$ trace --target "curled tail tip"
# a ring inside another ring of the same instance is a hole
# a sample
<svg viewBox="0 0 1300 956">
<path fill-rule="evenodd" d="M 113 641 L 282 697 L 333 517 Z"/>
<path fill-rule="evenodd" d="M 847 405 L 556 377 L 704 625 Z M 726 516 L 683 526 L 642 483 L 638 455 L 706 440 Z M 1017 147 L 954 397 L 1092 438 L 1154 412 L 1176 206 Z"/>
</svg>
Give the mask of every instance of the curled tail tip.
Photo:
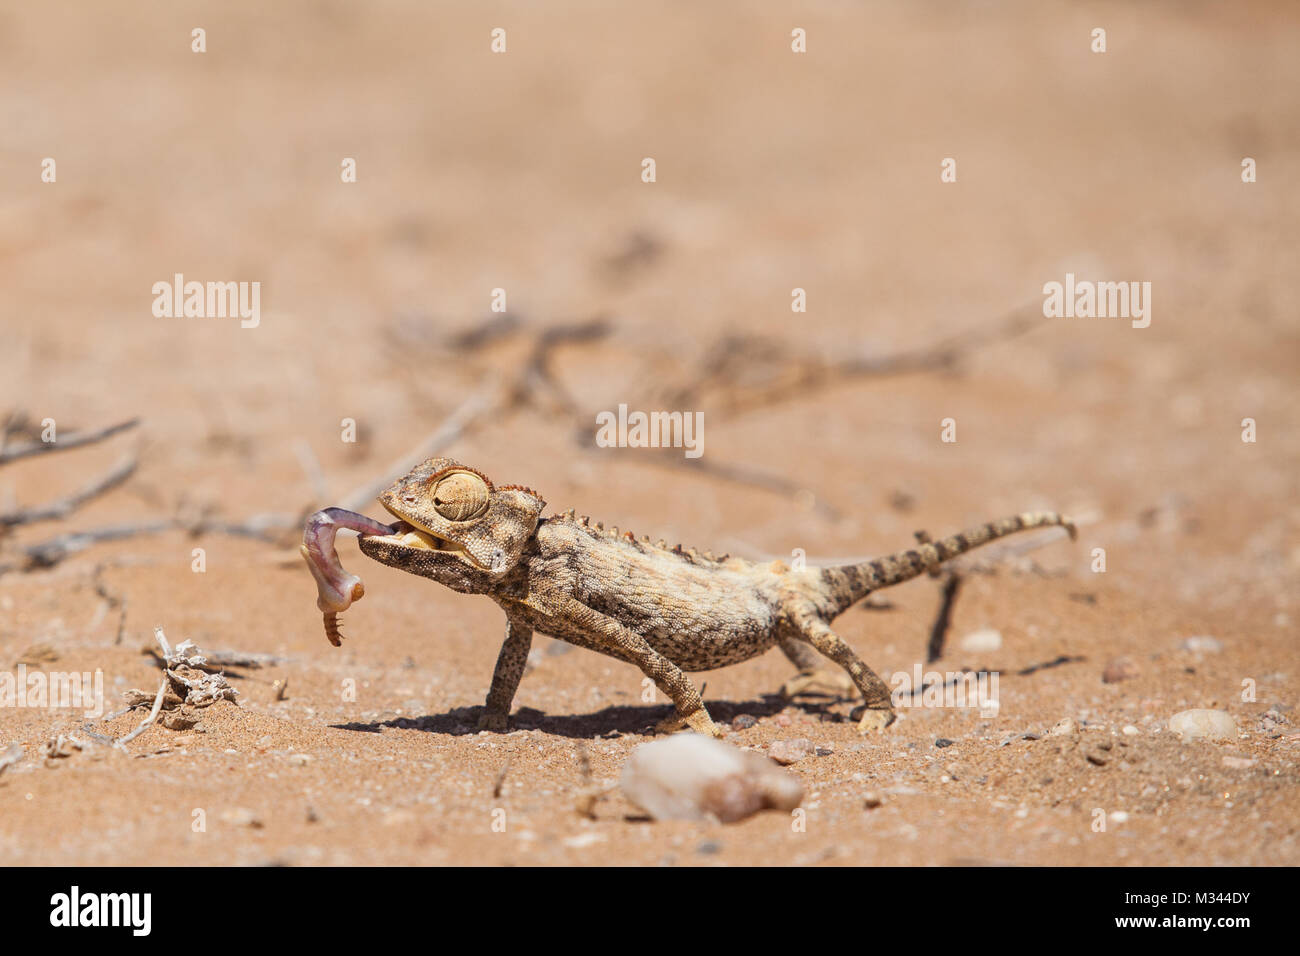
<svg viewBox="0 0 1300 956">
<path fill-rule="evenodd" d="M 1066 530 L 1071 540 L 1077 540 L 1077 528 L 1073 519 L 1065 514 L 1053 511 L 1046 511 L 1027 515 L 1021 515 L 1021 519 L 1024 527 L 1060 526 Z"/>
</svg>

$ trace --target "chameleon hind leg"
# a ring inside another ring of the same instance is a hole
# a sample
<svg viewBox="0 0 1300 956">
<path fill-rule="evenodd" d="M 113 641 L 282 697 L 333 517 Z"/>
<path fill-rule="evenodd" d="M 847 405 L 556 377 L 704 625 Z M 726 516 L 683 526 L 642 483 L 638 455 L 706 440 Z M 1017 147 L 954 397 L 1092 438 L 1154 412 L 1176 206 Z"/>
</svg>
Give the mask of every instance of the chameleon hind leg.
<svg viewBox="0 0 1300 956">
<path fill-rule="evenodd" d="M 797 622 L 803 637 L 819 652 L 844 669 L 865 698 L 865 709 L 859 722 L 859 733 L 868 733 L 875 730 L 882 730 L 895 720 L 895 716 L 891 701 L 891 693 L 888 685 L 865 664 L 845 641 L 837 635 L 825 621 L 813 614 L 809 614 Z"/>
<path fill-rule="evenodd" d="M 809 644 L 796 638 L 784 637 L 778 641 L 782 653 L 799 669 L 797 673 L 784 682 L 780 690 L 781 695 L 788 699 L 807 693 L 825 693 L 834 696 L 853 697 L 858 694 L 858 688 L 846 672 L 825 666 L 827 661 Z"/>
</svg>

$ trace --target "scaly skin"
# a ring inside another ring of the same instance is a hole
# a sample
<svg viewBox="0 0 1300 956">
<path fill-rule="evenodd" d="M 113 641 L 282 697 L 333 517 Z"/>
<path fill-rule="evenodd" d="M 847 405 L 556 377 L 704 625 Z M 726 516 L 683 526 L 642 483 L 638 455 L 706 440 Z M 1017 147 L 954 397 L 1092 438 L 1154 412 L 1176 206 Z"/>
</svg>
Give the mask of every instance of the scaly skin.
<svg viewBox="0 0 1300 956">
<path fill-rule="evenodd" d="M 675 714 L 659 726 L 667 732 L 688 726 L 702 733 L 720 735 L 686 673 L 743 662 L 777 645 L 798 665 L 806 682 L 824 680 L 811 649 L 838 664 L 866 700 L 860 730 L 881 729 L 894 720 L 889 688 L 830 627 L 834 618 L 873 591 L 911 579 L 977 546 L 1016 531 L 1053 525 L 1075 532 L 1068 519 L 1051 512 L 1018 515 L 873 561 L 835 567 L 792 570 L 780 562 L 760 563 L 673 548 L 568 513 L 541 518 L 545 502 L 537 493 L 519 486 L 495 487 L 487 477 L 447 457 L 427 460 L 384 492 L 378 501 L 400 520 L 385 535 L 362 529 L 361 550 L 376 561 L 438 582 L 458 592 L 489 596 L 503 608 L 508 624 L 480 726 L 504 731 L 534 631 L 635 664 L 675 702 Z"/>
</svg>

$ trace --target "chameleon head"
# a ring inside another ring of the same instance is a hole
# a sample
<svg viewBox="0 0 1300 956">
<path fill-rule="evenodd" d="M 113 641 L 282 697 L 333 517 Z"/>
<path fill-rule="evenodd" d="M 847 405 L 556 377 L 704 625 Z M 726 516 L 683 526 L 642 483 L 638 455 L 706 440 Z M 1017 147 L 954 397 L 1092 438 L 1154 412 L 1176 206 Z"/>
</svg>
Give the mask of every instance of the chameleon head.
<svg viewBox="0 0 1300 956">
<path fill-rule="evenodd" d="M 437 580 L 460 590 L 469 588 L 475 580 L 506 573 L 516 566 L 526 544 L 534 532 L 545 501 L 533 491 L 517 486 L 496 487 L 485 475 L 450 458 L 435 458 L 425 461 L 384 491 L 377 500 L 399 520 L 390 535 L 361 537 L 361 551 L 377 561 Z"/>
</svg>

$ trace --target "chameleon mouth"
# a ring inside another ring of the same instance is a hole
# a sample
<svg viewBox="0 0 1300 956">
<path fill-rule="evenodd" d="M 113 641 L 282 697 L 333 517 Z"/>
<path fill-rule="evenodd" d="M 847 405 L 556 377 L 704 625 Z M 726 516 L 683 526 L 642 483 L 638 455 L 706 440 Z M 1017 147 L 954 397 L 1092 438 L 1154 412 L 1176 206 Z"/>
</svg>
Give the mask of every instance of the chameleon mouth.
<svg viewBox="0 0 1300 956">
<path fill-rule="evenodd" d="M 388 544 L 413 550 L 449 553 L 477 568 L 478 564 L 462 544 L 439 536 L 413 523 L 389 509 L 399 519 L 391 526 L 393 532 L 388 535 L 374 536 L 375 540 L 382 541 Z"/>
<path fill-rule="evenodd" d="M 392 527 L 394 533 L 384 536 L 377 536 L 379 540 L 417 550 L 440 551 L 463 551 L 464 549 L 455 543 L 419 528 L 404 520 L 398 520 Z"/>
</svg>

